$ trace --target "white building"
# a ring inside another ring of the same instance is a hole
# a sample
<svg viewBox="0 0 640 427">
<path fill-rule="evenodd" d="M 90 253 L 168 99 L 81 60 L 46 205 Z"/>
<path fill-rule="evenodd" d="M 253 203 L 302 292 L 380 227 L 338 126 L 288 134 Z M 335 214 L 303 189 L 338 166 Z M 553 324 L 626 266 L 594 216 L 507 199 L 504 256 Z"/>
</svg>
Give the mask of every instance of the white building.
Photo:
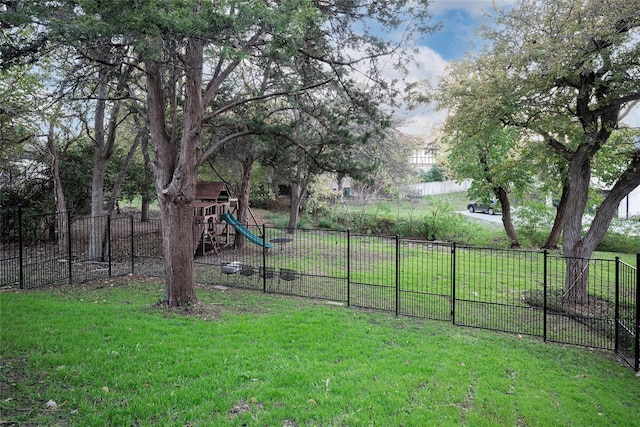
<svg viewBox="0 0 640 427">
<path fill-rule="evenodd" d="M 618 217 L 624 219 L 631 219 L 629 218 L 640 216 L 640 186 L 637 187 L 622 200 L 619 206 L 618 211 Z"/>
</svg>

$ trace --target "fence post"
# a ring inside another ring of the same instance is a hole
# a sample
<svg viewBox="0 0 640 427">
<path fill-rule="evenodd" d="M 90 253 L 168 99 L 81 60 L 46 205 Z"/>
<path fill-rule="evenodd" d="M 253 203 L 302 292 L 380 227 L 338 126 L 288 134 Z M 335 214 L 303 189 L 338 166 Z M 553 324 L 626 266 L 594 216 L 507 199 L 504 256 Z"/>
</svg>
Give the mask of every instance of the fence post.
<svg viewBox="0 0 640 427">
<path fill-rule="evenodd" d="M 111 240 L 111 214 L 107 215 L 107 236 L 106 236 L 108 248 L 107 252 L 108 262 L 108 276 L 112 278 L 112 261 Z"/>
<path fill-rule="evenodd" d="M 134 225 L 134 218 L 132 213 L 130 216 L 130 220 L 131 248 L 131 274 L 135 274 L 135 246 Z"/>
<path fill-rule="evenodd" d="M 400 267 L 399 244 L 399 237 L 396 233 L 395 238 L 396 265 L 395 272 L 395 315 L 398 316 L 399 314 L 399 307 L 400 297 L 399 299 L 400 291 Z"/>
<path fill-rule="evenodd" d="M 351 237 L 350 233 L 350 229 L 347 229 L 347 306 L 350 306 L 350 297 L 351 269 L 351 253 L 350 237 Z"/>
<path fill-rule="evenodd" d="M 263 247 L 263 263 L 263 268 L 262 273 L 263 271 L 263 278 L 262 276 L 263 282 L 263 293 L 266 293 L 267 274 L 266 265 L 266 258 L 267 250 L 266 244 L 263 244 L 262 249 Z M 264 223 L 262 225 L 262 229 L 263 241 L 266 242 L 266 227 Z"/>
<path fill-rule="evenodd" d="M 454 241 L 452 245 L 451 254 L 452 254 L 451 263 L 451 271 L 452 277 L 451 281 L 452 285 L 451 290 L 451 319 L 453 324 L 455 324 L 455 311 L 456 289 L 456 242 Z"/>
<path fill-rule="evenodd" d="M 617 255 L 615 258 L 615 299 L 614 306 L 615 304 L 614 321 L 614 352 L 617 353 L 619 352 L 619 318 L 620 314 L 619 309 L 619 295 L 620 291 L 619 287 L 620 283 L 620 259 Z"/>
<path fill-rule="evenodd" d="M 18 205 L 18 233 L 19 247 L 18 245 L 19 251 L 19 289 L 24 289 L 24 266 L 23 245 L 23 237 L 22 230 L 23 232 L 22 215 L 22 205 Z"/>
<path fill-rule="evenodd" d="M 546 342 L 547 340 L 547 307 L 548 303 L 547 299 L 548 279 L 548 251 L 545 249 L 543 252 L 543 341 Z"/>
<path fill-rule="evenodd" d="M 636 305 L 635 334 L 635 364 L 634 369 L 636 372 L 640 372 L 640 252 L 636 254 Z"/>
<path fill-rule="evenodd" d="M 69 284 L 72 285 L 73 283 L 73 273 L 72 250 L 72 232 L 71 215 L 68 211 L 61 214 L 66 215 L 67 232 L 68 256 L 68 268 Z"/>
</svg>

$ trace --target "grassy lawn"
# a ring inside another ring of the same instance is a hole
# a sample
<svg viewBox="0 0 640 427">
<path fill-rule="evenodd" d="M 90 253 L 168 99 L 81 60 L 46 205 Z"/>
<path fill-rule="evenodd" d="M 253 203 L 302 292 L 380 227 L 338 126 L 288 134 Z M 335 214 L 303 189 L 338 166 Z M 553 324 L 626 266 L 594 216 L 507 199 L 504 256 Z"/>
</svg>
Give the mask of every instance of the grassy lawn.
<svg viewBox="0 0 640 427">
<path fill-rule="evenodd" d="M 48 290 L 0 294 L 0 424 L 16 425 L 265 426 L 494 426 L 498 425 L 523 426 L 640 426 L 640 378 L 606 354 L 545 344 L 529 338 L 454 327 L 446 323 L 416 320 L 337 306 L 322 302 L 234 290 L 221 292 L 205 286 L 198 289 L 204 308 L 192 317 L 169 313 L 153 307 L 163 294 L 163 284 L 135 278 Z"/>
</svg>

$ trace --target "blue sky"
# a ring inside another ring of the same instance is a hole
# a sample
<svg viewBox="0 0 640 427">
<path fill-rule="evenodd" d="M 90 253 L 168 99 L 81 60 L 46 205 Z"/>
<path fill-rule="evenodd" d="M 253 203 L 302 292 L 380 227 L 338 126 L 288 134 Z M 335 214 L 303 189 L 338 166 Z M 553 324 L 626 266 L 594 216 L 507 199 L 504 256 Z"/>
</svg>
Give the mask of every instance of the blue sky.
<svg viewBox="0 0 640 427">
<path fill-rule="evenodd" d="M 420 44 L 423 44 L 431 48 L 441 55 L 444 60 L 449 61 L 463 57 L 465 52 L 474 48 L 474 30 L 478 25 L 482 10 L 491 8 L 491 3 L 488 1 L 458 1 L 436 0 L 431 8 L 435 22 L 440 22 L 444 25 L 441 30 L 422 40 Z"/>
<path fill-rule="evenodd" d="M 483 13 L 492 10 L 492 0 L 434 0 L 430 7 L 435 22 L 440 22 L 444 25 L 440 31 L 419 41 L 417 48 L 420 52 L 414 57 L 415 63 L 410 68 L 406 81 L 411 82 L 428 79 L 434 81 L 446 72 L 446 67 L 449 62 L 463 57 L 466 51 L 479 50 L 479 40 L 475 38 L 474 30 L 482 19 Z M 445 116 L 445 112 L 434 112 L 428 105 L 416 110 L 398 112 L 398 116 L 403 117 L 406 123 L 399 127 L 401 131 L 410 135 L 422 136 L 428 139 L 433 138 L 437 132 L 437 128 Z M 637 105 L 623 121 L 627 124 L 636 127 L 640 126 L 640 105 Z M 497 7 L 509 7 L 515 4 L 516 0 L 496 0 Z"/>
<path fill-rule="evenodd" d="M 492 2 L 488 0 L 434 0 L 430 7 L 434 22 L 442 23 L 442 28 L 437 32 L 418 41 L 418 55 L 413 56 L 415 63 L 410 66 L 409 74 L 406 78 L 407 82 L 429 79 L 434 80 L 444 73 L 447 65 L 451 61 L 462 58 L 467 51 L 476 50 L 478 46 L 474 31 L 478 26 L 484 12 L 492 9 Z M 401 131 L 411 135 L 421 135 L 427 137 L 434 134 L 435 129 L 444 117 L 444 112 L 434 112 L 428 105 L 416 110 L 408 111 L 401 111 L 398 115 L 404 117 L 406 123 L 400 127 Z M 511 4 L 516 0 L 500 0 L 496 3 L 502 7 Z"/>
<path fill-rule="evenodd" d="M 450 10 L 437 17 L 444 23 L 444 28 L 422 42 L 440 54 L 444 60 L 448 61 L 457 59 L 463 57 L 465 52 L 471 49 L 473 30 L 477 24 L 477 20 L 465 11 L 457 10 Z"/>
</svg>

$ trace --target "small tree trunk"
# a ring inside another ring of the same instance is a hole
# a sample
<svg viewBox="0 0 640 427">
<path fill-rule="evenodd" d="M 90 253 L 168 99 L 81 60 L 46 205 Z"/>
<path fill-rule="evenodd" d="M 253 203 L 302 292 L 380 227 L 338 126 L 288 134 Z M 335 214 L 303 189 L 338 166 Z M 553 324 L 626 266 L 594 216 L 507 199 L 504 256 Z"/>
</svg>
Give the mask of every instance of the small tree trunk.
<svg viewBox="0 0 640 427">
<path fill-rule="evenodd" d="M 248 154 L 242 164 L 242 175 L 240 185 L 240 190 L 238 196 L 238 208 L 237 219 L 242 224 L 247 224 L 248 220 L 250 189 L 252 171 L 253 165 L 255 160 L 251 154 Z M 237 232 L 234 243 L 235 247 L 239 249 L 245 247 L 245 240 L 243 236 Z"/>
<path fill-rule="evenodd" d="M 511 208 L 510 202 L 507 191 L 502 187 L 497 187 L 497 195 L 501 205 L 502 213 L 502 221 L 507 235 L 511 240 L 511 247 L 520 247 L 520 243 L 518 238 L 517 233 L 512 221 Z"/>
<path fill-rule="evenodd" d="M 289 220 L 287 228 L 287 233 L 291 234 L 295 234 L 299 218 L 299 212 L 301 201 L 301 185 L 297 184 L 292 184 L 291 187 L 290 201 Z"/>
<path fill-rule="evenodd" d="M 104 214 L 103 204 L 104 190 L 104 176 L 106 168 L 106 160 L 100 156 L 96 156 L 93 173 L 91 199 L 91 226 L 89 252 L 89 259 L 96 260 L 102 260 L 103 256 L 102 247 L 102 242 L 105 224 L 103 220 Z"/>
<path fill-rule="evenodd" d="M 119 109 L 119 103 L 117 102 L 112 109 L 107 132 L 104 126 L 106 107 L 107 90 L 106 71 L 103 69 L 98 85 L 98 96 L 94 121 L 94 141 L 96 149 L 92 181 L 91 210 L 91 227 L 89 253 L 89 258 L 103 260 L 104 255 L 103 248 L 103 237 L 105 232 L 104 209 L 103 205 L 104 201 L 104 185 L 106 170 L 106 164 L 113 152 L 113 148 L 115 143 L 115 135 L 118 121 Z"/>
<path fill-rule="evenodd" d="M 53 181 L 54 193 L 57 215 L 57 222 L 58 234 L 57 245 L 59 253 L 67 253 L 69 249 L 68 240 L 69 240 L 68 231 L 68 227 L 69 215 L 67 211 L 66 202 L 63 190 L 62 182 L 60 177 L 59 160 L 58 153 L 54 144 L 54 124 L 50 123 L 47 139 L 47 150 L 51 158 L 51 172 Z"/>
<path fill-rule="evenodd" d="M 563 187 L 561 198 L 556 210 L 556 214 L 552 228 L 549 234 L 546 242 L 543 246 L 544 249 L 557 249 L 560 237 L 562 233 L 565 213 L 566 213 L 568 188 L 566 184 Z"/>
<path fill-rule="evenodd" d="M 151 201 L 151 197 L 149 194 L 149 188 L 153 186 L 153 174 L 152 165 L 149 153 L 149 139 L 148 130 L 145 129 L 145 133 L 141 141 L 141 147 L 143 156 L 145 173 L 142 185 L 141 206 L 141 222 L 147 222 L 149 219 L 149 209 Z"/>
<path fill-rule="evenodd" d="M 144 195 L 142 196 L 141 205 L 141 222 L 148 222 L 149 218 L 149 213 L 150 199 L 148 196 Z"/>
<path fill-rule="evenodd" d="M 305 177 L 300 184 L 293 184 L 291 187 L 291 199 L 290 214 L 289 223 L 287 229 L 287 233 L 291 234 L 295 234 L 299 218 L 299 214 L 301 209 L 301 205 L 308 187 L 310 179 Z"/>
</svg>

